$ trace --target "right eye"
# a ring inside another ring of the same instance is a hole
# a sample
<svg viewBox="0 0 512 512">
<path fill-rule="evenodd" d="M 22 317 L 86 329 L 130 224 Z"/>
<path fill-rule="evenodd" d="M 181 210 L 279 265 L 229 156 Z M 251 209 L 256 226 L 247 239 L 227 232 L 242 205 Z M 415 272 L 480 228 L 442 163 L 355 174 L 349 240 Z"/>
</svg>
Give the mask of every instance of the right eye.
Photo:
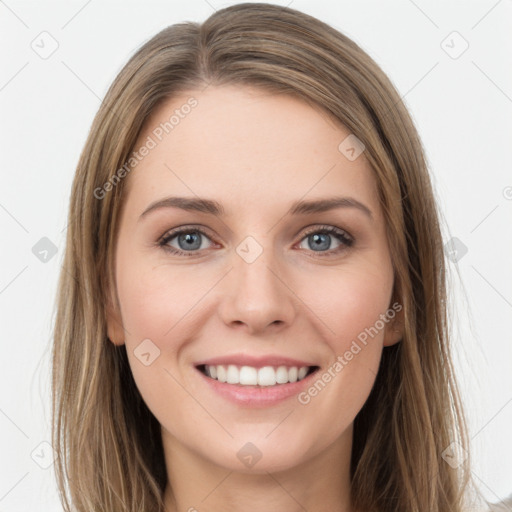
<svg viewBox="0 0 512 512">
<path fill-rule="evenodd" d="M 161 239 L 158 244 L 162 248 L 170 253 L 182 256 L 194 256 L 200 251 L 206 249 L 203 244 L 203 238 L 210 239 L 204 231 L 196 227 L 183 227 L 166 233 Z M 171 244 L 176 243 L 177 247 Z"/>
</svg>

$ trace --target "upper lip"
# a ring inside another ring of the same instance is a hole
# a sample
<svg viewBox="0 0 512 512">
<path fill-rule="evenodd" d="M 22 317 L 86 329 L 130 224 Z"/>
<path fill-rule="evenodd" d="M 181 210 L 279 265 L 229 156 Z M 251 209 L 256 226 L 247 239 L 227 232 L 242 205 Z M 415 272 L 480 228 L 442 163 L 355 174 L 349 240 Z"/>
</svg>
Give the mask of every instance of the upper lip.
<svg viewBox="0 0 512 512">
<path fill-rule="evenodd" d="M 212 358 L 195 363 L 195 366 L 210 365 L 208 366 L 226 365 L 248 366 L 258 368 L 268 366 L 279 367 L 277 366 L 298 367 L 304 367 L 317 366 L 312 363 L 284 356 L 274 355 L 253 356 L 245 354 L 231 354 Z"/>
</svg>

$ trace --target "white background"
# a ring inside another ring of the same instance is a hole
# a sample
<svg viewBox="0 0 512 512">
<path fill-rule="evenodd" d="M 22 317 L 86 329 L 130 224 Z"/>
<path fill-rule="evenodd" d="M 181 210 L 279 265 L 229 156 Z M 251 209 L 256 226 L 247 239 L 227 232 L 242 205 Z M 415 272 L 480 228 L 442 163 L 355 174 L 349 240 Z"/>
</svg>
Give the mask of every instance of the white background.
<svg viewBox="0 0 512 512">
<path fill-rule="evenodd" d="M 52 471 L 50 446 L 41 443 L 50 441 L 50 353 L 53 304 L 64 245 L 69 192 L 76 164 L 94 116 L 111 81 L 137 47 L 166 26 L 183 21 L 203 21 L 215 10 L 238 2 L 202 1 L 157 2 L 109 1 L 28 2 L 0 1 L 0 54 L 1 158 L 0 219 L 2 239 L 0 274 L 1 349 L 0 370 L 0 512 L 60 511 Z M 512 142 L 512 0 L 466 1 L 307 1 L 293 0 L 289 5 L 326 21 L 359 43 L 388 74 L 408 105 L 425 145 L 435 188 L 446 221 L 445 242 L 455 235 L 469 250 L 456 264 L 448 261 L 451 270 L 457 369 L 470 422 L 474 476 L 488 500 L 495 501 L 512 493 L 512 196 L 511 146 Z M 30 47 L 39 43 L 45 30 L 58 42 L 58 49 L 45 60 Z M 32 253 L 32 247 L 45 236 L 57 247 L 57 254 L 44 263 Z M 470 47 L 456 59 L 464 41 L 452 32 L 457 31 Z"/>
</svg>

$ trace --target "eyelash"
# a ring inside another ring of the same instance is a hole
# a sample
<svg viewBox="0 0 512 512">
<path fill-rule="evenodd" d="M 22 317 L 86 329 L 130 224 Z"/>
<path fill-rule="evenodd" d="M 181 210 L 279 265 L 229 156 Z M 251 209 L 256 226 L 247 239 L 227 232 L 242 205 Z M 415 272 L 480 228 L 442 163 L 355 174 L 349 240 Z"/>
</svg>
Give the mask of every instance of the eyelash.
<svg viewBox="0 0 512 512">
<path fill-rule="evenodd" d="M 342 244 L 341 248 L 325 251 L 313 251 L 318 257 L 331 256 L 344 250 L 352 246 L 355 240 L 343 230 L 330 226 L 317 226 L 305 232 L 300 241 L 300 242 L 312 234 L 327 234 L 335 236 Z M 207 233 L 202 228 L 191 226 L 186 226 L 166 233 L 158 242 L 158 246 L 164 250 L 174 255 L 190 257 L 196 256 L 200 252 L 199 250 L 189 251 L 183 251 L 167 245 L 174 238 L 185 233 L 198 233 L 210 239 Z"/>
</svg>

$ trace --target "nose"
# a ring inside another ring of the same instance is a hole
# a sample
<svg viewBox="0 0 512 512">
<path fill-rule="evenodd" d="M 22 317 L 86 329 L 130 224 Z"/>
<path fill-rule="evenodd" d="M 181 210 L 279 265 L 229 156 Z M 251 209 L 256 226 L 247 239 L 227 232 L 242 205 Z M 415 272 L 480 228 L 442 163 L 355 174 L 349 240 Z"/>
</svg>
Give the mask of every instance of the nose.
<svg viewBox="0 0 512 512">
<path fill-rule="evenodd" d="M 266 249 L 256 260 L 250 263 L 246 261 L 236 253 L 233 256 L 233 267 L 223 281 L 222 298 L 219 307 L 219 313 L 222 320 L 228 327 L 245 330 L 247 334 L 263 334 L 267 331 L 275 333 L 291 325 L 296 314 L 296 303 L 293 288 L 276 264 L 271 256 L 272 250 Z"/>
</svg>

